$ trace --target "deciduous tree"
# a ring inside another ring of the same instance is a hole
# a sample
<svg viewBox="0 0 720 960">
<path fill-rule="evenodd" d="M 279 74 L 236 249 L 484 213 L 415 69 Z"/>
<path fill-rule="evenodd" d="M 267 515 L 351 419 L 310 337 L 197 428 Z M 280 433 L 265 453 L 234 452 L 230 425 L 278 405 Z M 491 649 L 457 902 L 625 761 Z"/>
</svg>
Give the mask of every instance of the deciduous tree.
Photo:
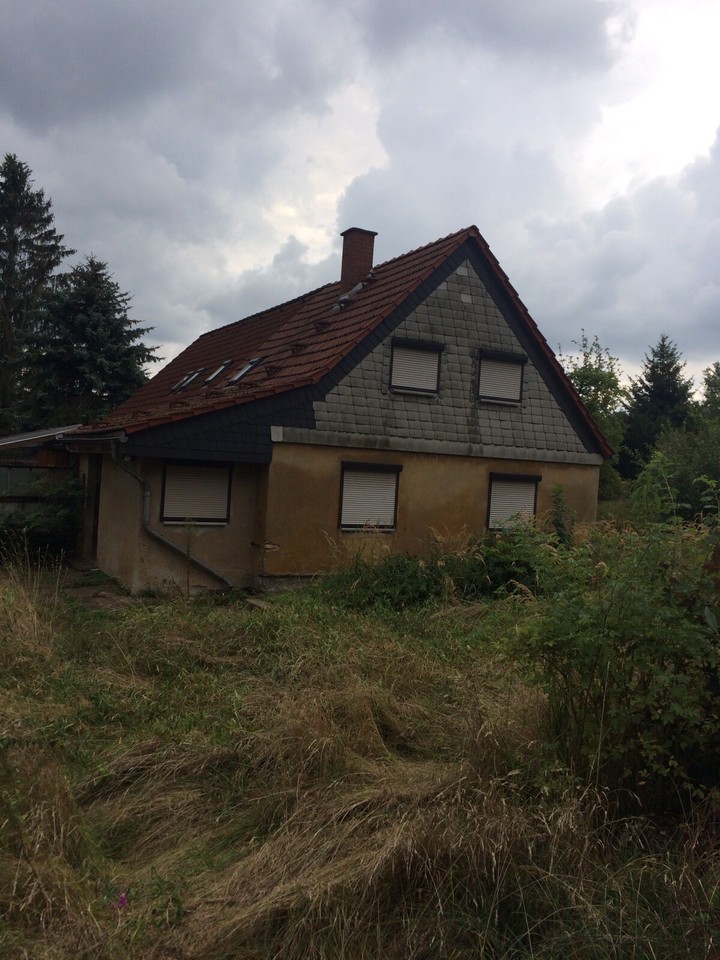
<svg viewBox="0 0 720 960">
<path fill-rule="evenodd" d="M 591 341 L 583 329 L 580 341 L 572 341 L 579 352 L 558 357 L 568 376 L 584 403 L 613 448 L 618 451 L 622 443 L 624 428 L 623 405 L 627 399 L 627 390 L 622 383 L 623 375 L 619 360 L 611 355 L 608 349 L 602 346 L 596 334 Z M 615 494 L 619 482 L 614 463 L 609 461 L 602 466 L 600 480 L 600 498 L 608 498 Z"/>
</svg>

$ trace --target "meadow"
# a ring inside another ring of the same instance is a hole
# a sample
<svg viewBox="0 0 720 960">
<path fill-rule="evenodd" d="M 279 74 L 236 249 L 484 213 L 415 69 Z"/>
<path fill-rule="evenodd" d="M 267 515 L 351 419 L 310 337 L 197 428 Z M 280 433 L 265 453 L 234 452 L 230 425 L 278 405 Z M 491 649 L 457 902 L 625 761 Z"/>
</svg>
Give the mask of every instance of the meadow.
<svg viewBox="0 0 720 960">
<path fill-rule="evenodd" d="M 140 599 L 92 608 L 72 595 L 73 572 L 8 562 L 0 572 L 0 956 L 13 960 L 161 960 L 311 960 L 508 958 L 715 958 L 720 956 L 720 761 L 718 592 L 706 565 L 716 542 L 713 526 L 604 524 L 570 534 L 521 529 L 490 543 L 439 544 L 427 560 L 352 557 L 332 578 L 252 604 L 243 595 Z"/>
</svg>

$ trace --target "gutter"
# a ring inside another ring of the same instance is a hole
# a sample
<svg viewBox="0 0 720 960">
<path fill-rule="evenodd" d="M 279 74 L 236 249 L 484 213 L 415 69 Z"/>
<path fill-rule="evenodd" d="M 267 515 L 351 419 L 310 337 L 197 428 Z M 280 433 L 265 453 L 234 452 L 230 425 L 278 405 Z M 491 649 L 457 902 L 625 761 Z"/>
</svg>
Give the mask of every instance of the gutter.
<svg viewBox="0 0 720 960">
<path fill-rule="evenodd" d="M 232 582 L 217 570 L 194 556 L 190 552 L 164 536 L 150 526 L 150 488 L 146 478 L 134 470 L 118 457 L 116 440 L 111 440 L 112 462 L 139 483 L 143 490 L 143 527 L 148 536 L 169 549 L 204 572 L 220 581 L 229 589 L 234 589 Z"/>
</svg>

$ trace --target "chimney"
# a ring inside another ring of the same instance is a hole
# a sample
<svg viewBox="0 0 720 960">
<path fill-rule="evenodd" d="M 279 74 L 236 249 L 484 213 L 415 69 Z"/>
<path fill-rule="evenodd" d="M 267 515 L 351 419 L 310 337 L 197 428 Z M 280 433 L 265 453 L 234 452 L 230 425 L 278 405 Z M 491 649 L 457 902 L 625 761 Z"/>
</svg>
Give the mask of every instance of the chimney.
<svg viewBox="0 0 720 960">
<path fill-rule="evenodd" d="M 346 293 L 369 274 L 373 265 L 374 239 L 378 233 L 356 227 L 352 227 L 342 232 L 343 243 L 340 288 L 341 295 Z"/>
</svg>

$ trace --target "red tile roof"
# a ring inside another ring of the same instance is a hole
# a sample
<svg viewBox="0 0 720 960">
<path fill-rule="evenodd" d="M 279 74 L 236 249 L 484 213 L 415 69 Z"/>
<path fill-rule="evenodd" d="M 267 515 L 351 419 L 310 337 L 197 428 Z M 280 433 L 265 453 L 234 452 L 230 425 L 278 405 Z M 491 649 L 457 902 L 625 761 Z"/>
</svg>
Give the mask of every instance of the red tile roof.
<svg viewBox="0 0 720 960">
<path fill-rule="evenodd" d="M 332 283 L 280 305 L 202 335 L 104 420 L 81 428 L 76 433 L 97 434 L 120 430 L 128 433 L 245 403 L 316 383 L 328 373 L 470 237 L 476 241 L 487 263 L 507 292 L 540 347 L 564 383 L 606 456 L 611 452 L 530 315 L 476 227 L 471 226 L 374 267 L 361 290 L 353 292 L 339 309 L 340 281 Z M 227 381 L 250 361 L 257 358 L 263 359 L 234 385 Z M 186 387 L 176 389 L 183 378 L 198 370 L 203 371 Z M 204 382 L 223 363 L 231 363 L 210 383 Z"/>
</svg>

